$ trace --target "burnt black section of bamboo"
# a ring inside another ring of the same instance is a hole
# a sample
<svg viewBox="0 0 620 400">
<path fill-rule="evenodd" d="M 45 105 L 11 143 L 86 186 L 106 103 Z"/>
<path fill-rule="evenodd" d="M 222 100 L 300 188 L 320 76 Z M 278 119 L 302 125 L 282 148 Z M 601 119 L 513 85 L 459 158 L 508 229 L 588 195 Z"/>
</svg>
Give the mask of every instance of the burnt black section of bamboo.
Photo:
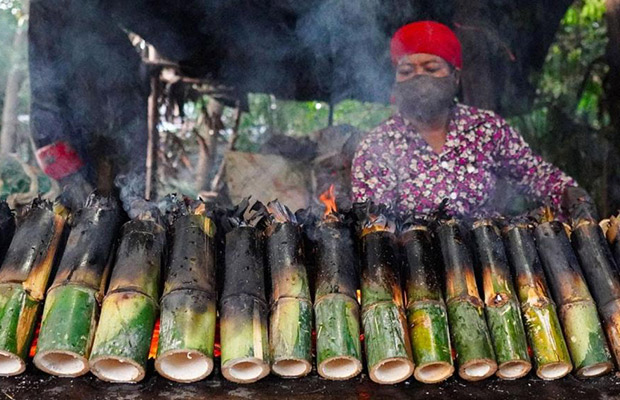
<svg viewBox="0 0 620 400">
<path fill-rule="evenodd" d="M 61 260 L 59 268 L 53 283 L 53 287 L 68 283 L 73 283 L 89 287 L 96 290 L 100 290 L 101 282 L 105 268 L 109 263 L 111 251 L 115 242 L 122 221 L 120 209 L 117 201 L 111 197 L 104 197 L 92 194 L 84 207 L 77 212 L 66 244 L 65 251 Z"/>
<path fill-rule="evenodd" d="M 288 297 L 301 298 L 310 300 L 309 289 L 307 283 L 307 274 L 304 262 L 301 231 L 298 225 L 289 222 L 287 223 L 275 223 L 272 231 L 267 233 L 266 246 L 267 265 L 269 274 L 272 277 L 271 282 L 271 304 L 275 303 L 281 297 Z M 297 279 L 297 275 L 303 277 L 303 282 L 291 282 L 290 279 Z M 304 289 L 296 288 L 303 283 Z"/>
<path fill-rule="evenodd" d="M 351 231 L 346 225 L 338 222 L 326 222 L 319 225 L 316 229 L 316 260 L 318 268 L 316 275 L 316 298 L 335 293 L 341 293 L 353 299 L 357 298 L 356 291 L 359 286 L 358 264 L 355 256 L 354 245 Z"/>
<path fill-rule="evenodd" d="M 2 263 L 12 240 L 15 230 L 15 220 L 14 215 L 9 206 L 4 200 L 0 204 L 0 264 Z"/>
<path fill-rule="evenodd" d="M 259 231 L 255 228 L 251 227 L 239 227 L 232 230 L 226 234 L 226 241 L 225 262 L 226 268 L 225 272 L 223 289 L 221 297 L 222 300 L 230 296 L 240 295 L 245 294 L 266 302 L 265 285 L 265 273 L 262 248 L 262 238 Z"/>
<path fill-rule="evenodd" d="M 216 258 L 213 253 L 216 249 L 213 235 L 206 232 L 213 228 L 211 219 L 198 214 L 180 216 L 174 223 L 172 229 L 172 247 L 166 275 L 166 281 L 164 289 L 164 294 L 177 290 L 195 289 L 210 293 L 216 293 Z"/>
</svg>

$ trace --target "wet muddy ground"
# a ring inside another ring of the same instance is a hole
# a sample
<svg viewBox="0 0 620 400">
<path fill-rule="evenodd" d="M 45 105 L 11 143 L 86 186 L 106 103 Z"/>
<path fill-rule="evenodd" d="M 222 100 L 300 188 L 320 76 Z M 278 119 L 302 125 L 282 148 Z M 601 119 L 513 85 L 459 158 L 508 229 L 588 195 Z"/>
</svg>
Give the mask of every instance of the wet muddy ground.
<svg viewBox="0 0 620 400">
<path fill-rule="evenodd" d="M 296 380 L 285 380 L 271 376 L 257 383 L 249 385 L 240 385 L 227 382 L 217 370 L 206 380 L 193 384 L 179 384 L 168 381 L 155 374 L 151 362 L 147 378 L 139 384 L 111 384 L 100 381 L 90 374 L 76 379 L 58 378 L 45 375 L 31 365 L 25 374 L 10 378 L 0 378 L 0 400 L 34 399 L 38 400 L 79 399 L 174 400 L 197 399 L 248 399 L 252 400 L 273 399 L 282 400 L 290 398 L 297 400 L 335 398 L 339 400 L 348 399 L 432 399 L 441 397 L 452 400 L 469 399 L 549 399 L 590 400 L 602 398 L 607 399 L 620 399 L 620 377 L 614 375 L 583 381 L 570 376 L 559 381 L 546 382 L 531 376 L 517 381 L 500 381 L 495 378 L 477 383 L 468 383 L 459 379 L 453 378 L 439 385 L 424 385 L 412 380 L 393 386 L 381 386 L 369 381 L 366 375 L 346 382 L 333 382 L 320 379 L 314 371 L 309 377 Z"/>
</svg>

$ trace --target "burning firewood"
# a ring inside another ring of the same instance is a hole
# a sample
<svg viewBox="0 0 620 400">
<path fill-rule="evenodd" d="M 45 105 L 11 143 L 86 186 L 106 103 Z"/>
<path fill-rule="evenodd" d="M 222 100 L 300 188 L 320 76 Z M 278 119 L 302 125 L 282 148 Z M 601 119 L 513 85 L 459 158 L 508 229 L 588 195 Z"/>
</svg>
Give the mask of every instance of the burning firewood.
<svg viewBox="0 0 620 400">
<path fill-rule="evenodd" d="M 618 268 L 601 228 L 593 219 L 583 218 L 573 222 L 573 228 L 570 238 L 581 265 L 582 270 L 597 305 L 599 313 L 602 319 L 609 343 L 617 364 L 620 365 L 620 278 L 618 274 Z"/>
<path fill-rule="evenodd" d="M 517 379 L 526 375 L 531 370 L 531 363 L 528 353 L 526 337 L 507 259 L 499 230 L 491 220 L 484 219 L 474 222 L 472 231 L 474 239 L 476 257 L 481 268 L 485 306 L 485 312 L 494 347 L 498 367 L 497 376 L 503 379 Z"/>
<path fill-rule="evenodd" d="M 134 383 L 143 379 L 157 312 L 157 305 L 159 296 L 161 267 L 166 237 L 165 229 L 157 222 L 157 215 L 145 214 L 135 220 L 125 223 L 122 228 L 120 242 L 108 289 L 102 305 L 101 316 L 98 324 L 90 357 L 90 368 L 93 374 L 104 381 L 123 383 Z"/>
<path fill-rule="evenodd" d="M 386 210 L 366 204 L 361 212 L 363 221 L 360 234 L 362 255 L 362 275 L 361 286 L 362 308 L 362 322 L 366 357 L 370 377 L 375 383 L 392 384 L 404 381 L 412 375 L 414 370 L 402 291 L 400 284 L 398 250 L 395 234 L 396 224 L 387 214 Z"/>
<path fill-rule="evenodd" d="M 258 227 L 264 219 L 264 213 L 259 202 L 250 208 L 247 200 L 238 206 L 232 216 L 226 218 L 225 257 L 225 268 L 223 290 L 220 301 L 220 325 L 222 373 L 226 379 L 239 383 L 250 383 L 260 380 L 270 373 L 270 360 L 268 336 L 268 310 L 265 291 L 265 275 L 261 232 Z"/>
<path fill-rule="evenodd" d="M 268 267 L 271 278 L 271 287 L 270 344 L 273 372 L 278 375 L 289 378 L 301 377 L 308 374 L 312 367 L 311 339 L 312 333 L 312 305 L 307 272 L 303 260 L 302 238 L 300 229 L 295 216 L 288 208 L 276 200 L 267 205 L 270 216 L 270 224 L 266 231 L 266 248 Z"/>
<path fill-rule="evenodd" d="M 583 276 L 576 256 L 572 248 L 564 226 L 560 222 L 551 220 L 549 215 L 543 223 L 539 224 L 535 229 L 536 244 L 554 296 L 559 308 L 559 313 L 570 353 L 572 358 L 577 376 L 584 378 L 599 376 L 609 372 L 613 367 L 611 357 L 599 319 L 596 306 Z"/>
<path fill-rule="evenodd" d="M 463 237 L 462 228 L 456 219 L 438 220 L 438 226 L 435 233 L 439 240 L 445 268 L 446 290 L 446 298 L 452 341 L 457 354 L 456 358 L 459 366 L 459 375 L 464 379 L 470 381 L 476 381 L 484 379 L 494 374 L 497 369 L 497 365 L 491 339 L 484 316 L 484 303 L 480 297 L 473 268 L 471 253 Z"/>
<path fill-rule="evenodd" d="M 343 217 L 337 210 L 332 186 L 330 191 L 320 196 L 326 207 L 322 220 L 318 222 L 315 230 L 317 267 L 316 285 L 314 306 L 315 316 L 317 367 L 319 375 L 329 380 L 347 380 L 357 375 L 362 371 L 359 317 L 359 305 L 356 295 L 359 281 L 353 239 L 349 226 L 342 221 Z"/>
<path fill-rule="evenodd" d="M 46 297 L 36 354 L 33 361 L 38 368 L 47 373 L 58 376 L 73 377 L 83 375 L 89 371 L 88 361 L 99 313 L 99 307 L 112 260 L 113 248 L 120 222 L 120 211 L 117 202 L 109 197 L 102 197 L 92 193 L 83 208 L 77 212 L 58 271 Z"/>
<path fill-rule="evenodd" d="M 517 289 L 529 342 L 533 351 L 536 368 L 536 373 L 541 379 L 548 380 L 559 379 L 572 371 L 572 364 L 566 343 L 562 331 L 555 304 L 548 293 L 547 283 L 542 268 L 535 245 L 531 225 L 526 222 L 512 222 L 503 227 L 503 235 L 505 240 L 506 252 L 516 279 Z"/>
<path fill-rule="evenodd" d="M 0 377 L 21 374 L 26 368 L 25 359 L 28 354 L 40 305 L 44 298 L 45 291 L 60 244 L 65 224 L 67 213 L 62 206 L 38 199 L 35 199 L 19 220 L 19 224 L 0 270 Z"/>
<path fill-rule="evenodd" d="M 188 206 L 182 205 L 172 224 L 172 246 L 161 303 L 159 343 L 155 367 L 160 374 L 170 380 L 188 383 L 200 380 L 208 376 L 213 371 L 213 358 L 216 324 L 216 274 L 214 237 L 215 233 L 215 225 L 202 202 L 193 202 Z"/>
<path fill-rule="evenodd" d="M 451 349 L 447 312 L 441 289 L 438 273 L 441 266 L 441 262 L 433 245 L 427 225 L 424 221 L 411 218 L 403 226 L 400 240 L 404 257 L 404 272 L 407 300 L 407 313 L 415 365 L 414 377 L 419 381 L 426 383 L 435 383 L 440 382 L 450 377 L 454 371 Z"/>
</svg>

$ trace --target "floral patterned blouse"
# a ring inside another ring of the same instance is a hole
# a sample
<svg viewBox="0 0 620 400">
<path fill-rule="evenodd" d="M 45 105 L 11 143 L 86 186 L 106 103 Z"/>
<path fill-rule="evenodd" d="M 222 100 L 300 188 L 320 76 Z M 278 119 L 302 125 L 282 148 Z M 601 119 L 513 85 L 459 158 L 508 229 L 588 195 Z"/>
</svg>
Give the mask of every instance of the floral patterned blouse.
<svg viewBox="0 0 620 400">
<path fill-rule="evenodd" d="M 534 154 L 523 138 L 500 117 L 491 111 L 482 110 L 457 103 L 450 121 L 446 141 L 439 155 L 427 143 L 398 112 L 365 136 L 357 149 L 352 166 L 352 181 L 353 201 L 371 200 L 377 203 L 392 204 L 402 215 L 413 210 L 422 213 L 432 213 L 445 198 L 449 199 L 446 210 L 453 215 L 483 216 L 493 213 L 488 204 L 493 195 L 498 177 L 504 177 L 527 195 L 542 201 L 550 201 L 558 210 L 565 186 L 577 186 L 576 182 L 556 167 Z"/>
</svg>

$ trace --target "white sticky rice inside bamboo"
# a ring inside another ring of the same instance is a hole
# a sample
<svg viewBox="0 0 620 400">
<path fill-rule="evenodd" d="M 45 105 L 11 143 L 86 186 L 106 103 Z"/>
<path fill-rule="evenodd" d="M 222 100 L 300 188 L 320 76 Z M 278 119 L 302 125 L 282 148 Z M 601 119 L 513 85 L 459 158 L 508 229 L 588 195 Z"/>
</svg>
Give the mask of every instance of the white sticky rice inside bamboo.
<svg viewBox="0 0 620 400">
<path fill-rule="evenodd" d="M 307 375 L 311 369 L 311 365 L 308 361 L 304 360 L 288 359 L 280 360 L 274 362 L 272 366 L 273 372 L 278 375 L 284 377 L 299 377 Z"/>
<path fill-rule="evenodd" d="M 430 363 L 417 367 L 414 372 L 414 375 L 417 380 L 426 383 L 437 383 L 442 381 L 450 377 L 454 372 L 454 367 L 450 363 L 446 362 L 433 362 L 435 363 Z"/>
<path fill-rule="evenodd" d="M 194 382 L 202 379 L 208 376 L 212 371 L 213 367 L 213 363 L 212 359 L 197 351 L 185 350 L 169 351 L 159 356 L 156 361 L 155 366 L 157 370 L 160 374 L 168 379 L 180 382 Z"/>
<path fill-rule="evenodd" d="M 222 373 L 227 380 L 239 383 L 253 383 L 263 378 L 269 374 L 269 365 L 264 360 L 256 358 L 243 358 L 229 361 L 222 367 Z"/>
<path fill-rule="evenodd" d="M 16 355 L 9 352 L 4 351 L 0 351 L 0 376 L 11 376 L 19 374 L 24 371 L 26 366 L 24 361 Z"/>
<path fill-rule="evenodd" d="M 610 371 L 611 368 L 610 363 L 600 363 L 582 368 L 578 373 L 579 376 L 586 378 L 594 377 L 602 375 Z"/>
<path fill-rule="evenodd" d="M 323 378 L 334 380 L 346 380 L 358 375 L 361 371 L 362 366 L 360 361 L 352 357 L 346 357 L 333 357 L 323 361 L 318 368 L 318 372 Z"/>
<path fill-rule="evenodd" d="M 517 379 L 524 376 L 530 371 L 531 367 L 531 363 L 524 361 L 510 361 L 503 364 L 499 366 L 498 375 L 500 378 L 509 380 L 512 379 Z"/>
<path fill-rule="evenodd" d="M 35 365 L 40 369 L 49 374 L 61 377 L 76 377 L 84 374 L 88 372 L 89 368 L 87 360 L 83 357 L 72 352 L 55 350 L 57 351 L 49 351 L 37 354 L 34 359 Z"/>
<path fill-rule="evenodd" d="M 91 372 L 100 379 L 108 382 L 117 383 L 134 383 L 143 379 L 145 374 L 144 368 L 134 361 L 120 357 L 104 357 L 91 362 Z"/>
<path fill-rule="evenodd" d="M 463 365 L 459 370 L 459 375 L 464 379 L 472 381 L 481 380 L 486 378 L 492 375 L 497 369 L 496 363 L 486 360 L 471 360 Z"/>
<path fill-rule="evenodd" d="M 407 379 L 413 374 L 414 366 L 412 362 L 403 358 L 394 358 L 381 361 L 381 362 L 373 367 L 370 372 L 370 376 L 373 381 L 384 384 L 393 384 L 401 382 Z"/>
<path fill-rule="evenodd" d="M 570 372 L 572 368 L 570 364 L 564 363 L 554 363 L 548 364 L 540 367 L 537 371 L 537 375 L 542 379 L 547 380 L 551 380 L 558 379 L 565 376 Z"/>
</svg>

